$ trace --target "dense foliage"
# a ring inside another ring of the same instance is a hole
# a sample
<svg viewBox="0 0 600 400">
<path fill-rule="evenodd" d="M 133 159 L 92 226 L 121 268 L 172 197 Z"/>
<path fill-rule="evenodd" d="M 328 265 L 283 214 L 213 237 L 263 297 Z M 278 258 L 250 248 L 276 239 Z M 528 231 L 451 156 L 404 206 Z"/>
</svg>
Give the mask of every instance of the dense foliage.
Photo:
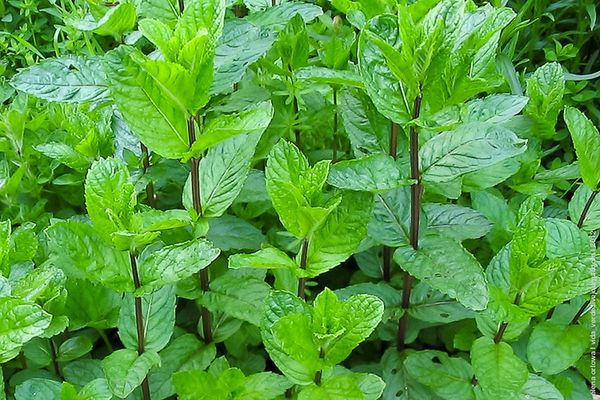
<svg viewBox="0 0 600 400">
<path fill-rule="evenodd" d="M 0 400 L 204 399 L 396 400 L 592 400 L 597 342 L 596 302 L 600 185 L 600 33 L 594 0 L 491 0 L 338 0 L 309 2 L 269 0 L 0 0 L 0 377 Z"/>
</svg>

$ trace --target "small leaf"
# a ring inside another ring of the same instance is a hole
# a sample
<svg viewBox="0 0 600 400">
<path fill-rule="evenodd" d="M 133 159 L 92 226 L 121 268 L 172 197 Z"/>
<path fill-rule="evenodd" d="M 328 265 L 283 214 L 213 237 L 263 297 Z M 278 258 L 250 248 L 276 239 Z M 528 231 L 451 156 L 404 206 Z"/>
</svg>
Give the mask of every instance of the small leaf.
<svg viewBox="0 0 600 400">
<path fill-rule="evenodd" d="M 579 163 L 582 178 L 584 182 L 590 189 L 595 190 L 600 189 L 600 154 L 597 150 L 600 146 L 600 134 L 598 130 L 588 118 L 583 113 L 576 109 L 571 107 L 566 107 L 564 111 L 564 117 L 573 140 Z"/>
<path fill-rule="evenodd" d="M 392 157 L 382 154 L 376 154 L 352 160 L 342 161 L 335 164 L 331 167 L 330 173 L 328 179 L 328 183 L 338 188 L 359 191 L 381 192 L 397 188 L 397 187 L 409 185 L 411 181 L 403 175 L 398 165 Z"/>
</svg>

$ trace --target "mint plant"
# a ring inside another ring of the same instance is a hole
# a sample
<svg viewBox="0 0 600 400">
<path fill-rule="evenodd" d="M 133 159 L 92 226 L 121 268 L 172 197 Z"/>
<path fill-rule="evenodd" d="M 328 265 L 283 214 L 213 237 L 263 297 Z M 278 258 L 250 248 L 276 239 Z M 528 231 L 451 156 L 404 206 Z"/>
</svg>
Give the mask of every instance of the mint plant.
<svg viewBox="0 0 600 400">
<path fill-rule="evenodd" d="M 1 2 L 0 67 L 0 400 L 59 399 L 63 400 L 160 399 L 435 400 L 516 399 L 591 400 L 595 392 L 594 356 L 598 347 L 596 279 L 600 222 L 600 152 L 596 6 L 591 2 L 428 0 L 405 1 L 129 0 L 110 2 Z"/>
</svg>

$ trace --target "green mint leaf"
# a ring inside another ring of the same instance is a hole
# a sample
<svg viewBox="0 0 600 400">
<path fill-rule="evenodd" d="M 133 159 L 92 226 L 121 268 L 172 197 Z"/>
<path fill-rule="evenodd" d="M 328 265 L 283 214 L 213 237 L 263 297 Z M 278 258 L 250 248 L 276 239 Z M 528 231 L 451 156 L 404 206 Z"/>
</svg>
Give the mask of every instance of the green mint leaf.
<svg viewBox="0 0 600 400">
<path fill-rule="evenodd" d="M 588 118 L 583 113 L 576 109 L 571 107 L 566 107 L 564 111 L 564 119 L 571 134 L 577 155 L 582 178 L 584 182 L 590 189 L 595 190 L 600 189 L 600 155 L 597 150 L 600 145 L 600 134 L 598 130 Z"/>
<path fill-rule="evenodd" d="M 284 269 L 296 272 L 299 268 L 295 261 L 290 258 L 286 253 L 273 247 L 268 247 L 251 254 L 236 254 L 229 257 L 229 263 L 228 265 L 230 269 L 250 268 L 269 269 Z"/>
<path fill-rule="evenodd" d="M 121 3 L 110 8 L 97 22 L 90 13 L 84 19 L 69 21 L 72 26 L 82 31 L 91 31 L 102 36 L 111 36 L 118 38 L 124 33 L 129 31 L 134 27 L 136 20 L 136 6 L 132 3 Z"/>
<path fill-rule="evenodd" d="M 107 241 L 111 241 L 111 234 L 118 231 L 129 229 L 134 208 L 137 202 L 134 185 L 129 182 L 129 172 L 124 164 L 113 158 L 96 160 L 87 173 L 85 185 L 85 192 L 86 208 L 95 228 Z"/>
<path fill-rule="evenodd" d="M 160 288 L 151 293 L 142 297 L 142 307 L 143 323 L 145 331 L 144 344 L 145 351 L 161 351 L 168 343 L 173 333 L 175 322 L 175 311 L 176 303 L 175 288 L 172 284 Z M 118 324 L 119 331 L 118 332 L 120 339 L 127 349 L 137 349 L 138 344 L 137 327 L 133 294 L 127 293 L 124 298 L 121 308 Z"/>
<path fill-rule="evenodd" d="M 328 179 L 328 183 L 338 188 L 359 191 L 381 192 L 409 185 L 411 181 L 404 176 L 399 166 L 394 159 L 390 156 L 382 154 L 376 154 L 352 160 L 342 161 L 335 164 L 331 167 L 330 173 Z"/>
<path fill-rule="evenodd" d="M 581 219 L 586 203 L 588 203 L 593 193 L 587 185 L 581 185 L 575 192 L 568 206 L 569 215 L 572 221 L 577 224 Z M 583 221 L 582 228 L 585 231 L 592 231 L 600 228 L 600 196 L 596 195 L 595 199 L 593 199 Z"/>
<path fill-rule="evenodd" d="M 586 327 L 579 325 L 567 325 L 557 324 L 551 321 L 544 321 L 537 325 L 532 332 L 527 345 L 527 357 L 529 362 L 536 371 L 547 374 L 555 375 L 572 366 L 589 348 L 589 343 L 590 331 Z"/>
<path fill-rule="evenodd" d="M 384 245 L 397 247 L 408 242 L 409 235 L 410 213 L 410 189 L 407 187 L 401 187 L 388 192 L 375 194 L 372 218 L 368 225 L 368 235 L 378 242 Z"/>
<path fill-rule="evenodd" d="M 534 135 L 543 138 L 548 138 L 555 135 L 555 127 L 562 104 L 563 96 L 565 92 L 565 82 L 563 69 L 561 65 L 557 63 L 548 63 L 537 69 L 527 81 L 527 88 L 526 93 L 530 100 L 525 110 L 525 114 L 534 120 L 533 131 Z"/>
<path fill-rule="evenodd" d="M 474 310 L 482 310 L 486 307 L 488 300 L 488 291 L 482 268 L 478 261 L 458 243 L 451 239 L 435 234 L 428 234 L 420 239 L 419 249 L 415 251 L 410 245 L 403 245 L 394 252 L 394 260 L 412 275 L 420 279 L 436 289 L 456 299 L 467 308 Z"/>
<path fill-rule="evenodd" d="M 74 103 L 83 103 L 90 102 L 101 103 L 106 101 L 109 94 L 105 74 L 97 57 L 88 57 L 64 56 L 59 58 L 48 60 L 28 68 L 13 76 L 10 83 L 16 89 L 48 101 Z"/>
<path fill-rule="evenodd" d="M 122 349 L 114 352 L 105 358 L 102 362 L 102 367 L 108 382 L 110 388 L 114 395 L 120 398 L 125 398 L 131 394 L 142 382 L 152 367 L 160 366 L 160 358 L 158 354 L 152 351 L 148 351 L 139 356 L 136 351 L 128 349 Z"/>
<path fill-rule="evenodd" d="M 525 151 L 526 141 L 518 138 L 512 131 L 502 127 L 483 123 L 470 123 L 461 126 L 453 131 L 445 131 L 426 142 L 420 150 L 419 154 L 421 170 L 424 180 L 432 182 L 446 182 L 462 175 L 497 163 L 520 154 Z"/>
<path fill-rule="evenodd" d="M 492 223 L 481 213 L 470 208 L 452 204 L 442 204 L 426 203 L 423 206 L 427 219 L 428 228 L 442 235 L 453 238 L 459 241 L 467 239 L 477 239 L 487 234 L 492 227 Z"/>
<path fill-rule="evenodd" d="M 482 387 L 483 394 L 491 398 L 498 398 L 520 400 L 521 398 L 520 394 L 522 389 L 527 381 L 529 375 L 526 364 L 517 357 L 510 346 L 504 342 L 494 343 L 492 339 L 485 337 L 481 337 L 474 342 L 471 351 L 471 360 L 478 383 Z"/>
</svg>

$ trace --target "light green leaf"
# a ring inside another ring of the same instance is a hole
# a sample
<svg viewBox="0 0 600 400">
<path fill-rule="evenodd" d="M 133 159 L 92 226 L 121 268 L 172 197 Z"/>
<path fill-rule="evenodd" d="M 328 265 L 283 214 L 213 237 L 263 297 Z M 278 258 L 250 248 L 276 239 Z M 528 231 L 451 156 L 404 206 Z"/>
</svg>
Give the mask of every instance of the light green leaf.
<svg viewBox="0 0 600 400">
<path fill-rule="evenodd" d="M 442 235 L 454 238 L 459 241 L 467 239 L 477 239 L 487 234 L 492 227 L 492 223 L 479 212 L 470 208 L 452 204 L 444 204 L 426 203 L 423 206 L 427 218 L 428 228 Z"/>
<path fill-rule="evenodd" d="M 581 185 L 575 192 L 568 205 L 569 215 L 571 219 L 574 223 L 579 223 L 583 214 L 583 210 L 585 209 L 585 205 L 590 201 L 590 197 L 595 194 L 585 185 Z M 583 221 L 582 229 L 589 232 L 600 228 L 600 195 L 595 195 L 595 199 L 593 199 Z"/>
<path fill-rule="evenodd" d="M 507 122 L 521 111 L 527 104 L 529 100 L 527 97 L 523 96 L 503 94 L 494 94 L 483 98 L 470 101 L 461 108 L 461 119 L 463 123 L 476 122 L 486 122 L 496 124 Z"/>
<path fill-rule="evenodd" d="M 221 276 L 211 282 L 211 290 L 208 292 L 203 292 L 198 302 L 213 312 L 219 311 L 231 316 L 248 322 L 254 325 L 259 325 L 264 301 L 269 292 L 270 286 L 264 280 L 263 276 L 253 273 L 247 270 L 232 270 Z"/>
<path fill-rule="evenodd" d="M 58 161 L 63 164 L 80 172 L 83 172 L 88 169 L 91 163 L 91 159 L 75 150 L 74 148 L 64 143 L 52 142 L 38 145 L 34 147 L 36 150 L 50 158 Z"/>
<path fill-rule="evenodd" d="M 244 219 L 230 215 L 225 215 L 215 218 L 210 218 L 209 223 L 210 227 L 206 238 L 211 241 L 214 245 L 223 251 L 236 250 L 258 250 L 266 240 L 261 230 Z"/>
<path fill-rule="evenodd" d="M 368 225 L 368 235 L 381 244 L 393 247 L 408 243 L 410 218 L 410 189 L 407 187 L 401 187 L 388 192 L 378 193 L 375 195 L 373 212 L 371 220 Z"/>
<path fill-rule="evenodd" d="M 226 93 L 233 90 L 233 85 L 241 80 L 245 73 L 248 67 L 262 57 L 272 46 L 275 40 L 275 33 L 270 29 L 264 27 L 260 27 L 241 19 L 226 20 L 224 27 L 223 35 L 215 52 L 214 65 L 215 69 L 214 81 L 210 91 L 211 95 Z"/>
<path fill-rule="evenodd" d="M 338 199 L 324 200 L 321 192 L 329 173 L 329 161 L 322 161 L 310 167 L 306 156 L 294 145 L 284 140 L 280 140 L 272 149 L 268 157 L 265 174 L 267 183 L 267 190 L 281 222 L 284 227 L 298 238 L 305 238 L 322 224 L 327 216 L 337 204 Z"/>
<path fill-rule="evenodd" d="M 482 337 L 474 341 L 471 351 L 471 360 L 474 372 L 480 386 L 487 397 L 495 399 L 521 400 L 520 392 L 527 381 L 529 375 L 526 364 L 517 357 L 510 346 L 504 342 L 494 343 L 492 339 L 486 337 Z"/>
<path fill-rule="evenodd" d="M 251 254 L 236 254 L 229 257 L 229 268 L 233 269 L 246 268 L 271 269 L 285 269 L 295 271 L 300 268 L 285 252 L 273 247 L 268 247 Z"/>
<path fill-rule="evenodd" d="M 113 397 L 113 395 L 106 379 L 100 378 L 101 379 L 96 379 L 90 382 L 82 388 L 77 397 L 77 400 L 111 400 Z"/>
<path fill-rule="evenodd" d="M 270 8 L 262 12 L 253 13 L 245 19 L 257 26 L 270 28 L 278 31 L 284 27 L 295 15 L 300 15 L 305 23 L 309 22 L 323 14 L 322 8 L 314 4 L 298 2 L 286 2 Z"/>
<path fill-rule="evenodd" d="M 338 188 L 359 191 L 381 192 L 386 191 L 410 184 L 410 180 L 404 176 L 399 166 L 394 159 L 390 156 L 382 154 L 376 154 L 352 160 L 342 161 L 335 164 L 331 167 L 330 173 L 328 179 L 328 183 Z"/>
<path fill-rule="evenodd" d="M 165 398 L 175 394 L 175 388 L 172 381 L 172 374 L 178 371 L 201 370 L 206 369 L 214 359 L 216 354 L 216 349 L 214 343 L 207 345 L 197 339 L 194 334 L 188 333 L 173 339 L 166 348 L 159 353 L 161 360 L 161 366 L 151 370 L 148 377 L 150 382 L 151 392 L 159 398 Z"/>
<path fill-rule="evenodd" d="M 92 340 L 86 336 L 75 336 L 68 339 L 60 345 L 57 356 L 57 360 L 63 362 L 67 362 L 81 357 L 88 353 L 92 350 L 93 346 Z"/>
<path fill-rule="evenodd" d="M 51 262 L 65 271 L 67 275 L 77 278 L 86 278 L 94 282 L 100 283 L 118 292 L 124 291 L 133 292 L 134 288 L 128 254 L 124 252 L 115 250 L 113 246 L 108 245 L 90 225 L 82 222 L 74 221 L 60 221 L 50 226 L 46 231 L 49 244 Z"/>
<path fill-rule="evenodd" d="M 165 94 L 162 87 L 130 57 L 137 52 L 132 47 L 121 46 L 105 54 L 104 65 L 108 79 L 112 98 L 132 131 L 141 141 L 158 154 L 164 157 L 177 159 L 182 157 L 189 149 L 189 142 L 186 122 L 188 116 L 178 107 L 165 100 Z M 169 78 L 177 77 L 158 77 L 165 87 L 170 87 Z"/>
<path fill-rule="evenodd" d="M 456 358 L 450 357 L 444 352 L 427 350 L 409 354 L 405 360 L 404 365 L 409 374 L 418 382 L 430 388 L 437 395 L 444 399 L 452 400 L 458 398 L 466 400 L 475 400 L 472 381 L 473 375 L 473 370 L 470 364 L 462 358 Z"/>
<path fill-rule="evenodd" d="M 544 321 L 537 325 L 532 332 L 527 345 L 527 357 L 534 370 L 547 374 L 554 375 L 559 373 L 573 365 L 590 347 L 590 331 L 586 327 L 579 325 L 567 325 L 557 324 L 551 321 Z"/>
<path fill-rule="evenodd" d="M 178 37 L 181 43 L 187 43 L 195 38 L 199 31 L 206 29 L 209 34 L 211 42 L 216 44 L 222 33 L 226 6 L 225 0 L 195 0 L 186 4 L 185 10 L 179 19 L 175 31 L 175 36 Z"/>
<path fill-rule="evenodd" d="M 547 232 L 546 239 L 546 254 L 548 258 L 553 258 L 567 256 L 589 252 L 590 246 L 588 236 L 572 222 L 567 220 L 552 218 L 547 218 L 545 222 Z"/>
<path fill-rule="evenodd" d="M 458 243 L 451 239 L 435 234 L 428 234 L 419 240 L 419 249 L 415 251 L 412 247 L 406 244 L 398 248 L 394 254 L 394 260 L 412 275 L 425 282 L 434 288 L 456 299 L 467 308 L 474 310 L 484 310 L 488 301 L 488 291 L 482 268 L 478 261 Z"/>
<path fill-rule="evenodd" d="M 236 391 L 234 399 L 239 400 L 271 400 L 283 395 L 286 390 L 292 386 L 292 383 L 286 378 L 280 375 L 270 372 L 263 372 L 247 376 L 242 388 Z"/>
<path fill-rule="evenodd" d="M 382 47 L 396 48 L 400 46 L 401 39 L 398 29 L 398 17 L 390 15 L 381 15 L 371 20 L 360 34 L 358 48 L 358 61 L 359 69 L 368 93 L 378 110 L 387 118 L 401 125 L 411 119 L 407 111 L 407 101 L 403 96 L 405 89 L 388 66 L 387 59 Z"/>
<path fill-rule="evenodd" d="M 459 176 L 499 162 L 524 152 L 526 141 L 518 138 L 513 132 L 500 126 L 483 123 L 470 123 L 461 126 L 453 131 L 445 131 L 426 142 L 420 150 L 419 155 L 423 179 L 432 182 L 447 182 Z"/>
<path fill-rule="evenodd" d="M 17 356 L 21 346 L 34 337 L 42 335 L 52 320 L 52 316 L 46 312 L 38 305 L 15 297 L 0 297 L 0 313 L 3 317 L 0 321 L 0 363 L 6 362 Z"/>
<path fill-rule="evenodd" d="M 21 71 L 12 78 L 10 82 L 16 89 L 45 100 L 57 102 L 78 103 L 92 102 L 99 103 L 106 101 L 109 94 L 105 74 L 101 67 L 99 57 L 88 57 L 64 56 L 59 58 L 47 60 Z"/>
<path fill-rule="evenodd" d="M 129 182 L 129 173 L 125 164 L 112 158 L 96 160 L 86 174 L 85 191 L 86 208 L 95 228 L 110 243 L 112 233 L 122 230 L 126 230 L 130 227 L 133 210 L 137 202 L 134 185 Z"/>
<path fill-rule="evenodd" d="M 102 366 L 110 388 L 114 395 L 120 398 L 125 398 L 131 394 L 142 382 L 152 367 L 160 366 L 160 358 L 158 354 L 152 351 L 148 351 L 139 356 L 136 351 L 128 349 L 122 349 L 114 352 L 105 358 L 102 362 Z"/>
<path fill-rule="evenodd" d="M 343 124 L 351 144 L 355 156 L 359 157 L 363 155 L 378 153 L 389 153 L 389 138 L 390 122 L 378 112 L 368 96 L 363 91 L 348 89 L 341 89 L 339 97 L 338 109 L 341 115 Z"/>
<path fill-rule="evenodd" d="M 373 199 L 371 193 L 346 191 L 342 193 L 341 202 L 326 218 L 322 225 L 314 233 L 309 239 L 307 263 L 306 271 L 310 277 L 315 277 L 333 268 L 350 257 L 357 249 L 367 233 L 367 227 L 371 214 Z M 296 262 L 300 261 L 298 255 Z"/>
<path fill-rule="evenodd" d="M 101 285 L 92 282 L 87 279 L 81 279 L 69 278 L 66 283 L 66 289 L 68 293 L 64 309 L 65 314 L 69 319 L 69 329 L 75 330 L 86 326 L 101 329 L 111 328 L 117 325 L 119 310 L 121 306 L 122 298 L 121 294 Z"/>
<path fill-rule="evenodd" d="M 124 2 L 109 8 L 107 12 L 96 22 L 90 13 L 83 19 L 70 21 L 70 24 L 77 29 L 83 31 L 92 31 L 97 34 L 103 36 L 111 36 L 118 38 L 124 33 L 129 31 L 134 27 L 136 20 L 136 9 L 134 4 Z"/>
<path fill-rule="evenodd" d="M 166 246 L 156 251 L 148 246 L 140 256 L 138 262 L 138 267 L 141 285 L 140 289 L 136 290 L 136 295 L 146 294 L 150 293 L 156 288 L 169 284 L 173 284 L 194 274 L 207 266 L 219 256 L 220 250 L 216 248 L 208 241 L 201 239 L 197 239 L 189 241 Z"/>
<path fill-rule="evenodd" d="M 325 84 L 356 87 L 357 88 L 363 89 L 364 85 L 359 74 L 351 70 L 338 70 L 322 67 L 311 66 L 302 68 L 296 71 L 295 78 L 301 81 L 307 81 Z"/>
<path fill-rule="evenodd" d="M 559 390 L 551 383 L 542 377 L 530 373 L 528 380 L 522 390 L 522 395 L 521 400 L 565 400 L 565 399 Z"/>
<path fill-rule="evenodd" d="M 248 110 L 235 114 L 221 114 L 212 119 L 208 120 L 201 133 L 191 148 L 190 156 L 197 157 L 201 155 L 208 149 L 222 142 L 231 137 L 245 133 L 261 135 L 268 126 L 273 115 L 273 108 L 270 102 L 263 102 Z"/>
<path fill-rule="evenodd" d="M 138 27 L 141 33 L 153 44 L 159 49 L 167 61 L 176 61 L 176 48 L 177 46 L 172 39 L 173 35 L 172 29 L 160 20 L 148 18 L 140 21 L 139 20 Z"/>
<path fill-rule="evenodd" d="M 33 398 L 40 399 L 60 399 L 61 383 L 57 381 L 48 379 L 38 378 L 32 378 L 24 381 L 16 387 L 15 396 L 15 400 L 32 400 Z M 33 393 L 35 397 L 31 397 Z"/>
<path fill-rule="evenodd" d="M 250 163 L 254 153 L 256 144 L 259 139 L 259 134 L 236 136 L 212 148 L 199 164 L 201 204 L 204 217 L 219 217 L 228 209 L 242 189 L 250 167 Z M 193 209 L 191 187 L 191 174 L 184 187 L 183 204 L 188 210 Z"/>
<path fill-rule="evenodd" d="M 598 130 L 588 118 L 583 113 L 576 109 L 571 107 L 566 107 L 564 111 L 564 117 L 571 135 L 576 151 L 582 178 L 584 182 L 590 189 L 595 190 L 600 189 L 600 152 L 597 151 L 600 147 L 600 134 Z"/>
<path fill-rule="evenodd" d="M 167 345 L 172 335 L 175 324 L 175 313 L 176 301 L 175 288 L 172 284 L 160 288 L 149 294 L 142 297 L 142 303 L 143 325 L 146 333 L 144 342 L 145 350 L 150 351 L 159 351 Z M 127 293 L 124 298 L 119 317 L 118 325 L 119 329 L 118 333 L 121 340 L 127 349 L 137 349 L 138 344 L 137 327 L 135 312 L 134 298 L 133 294 Z"/>
<path fill-rule="evenodd" d="M 298 396 L 298 400 L 377 400 L 381 395 L 385 386 L 384 382 L 377 375 L 369 374 L 350 373 L 333 376 L 327 379 L 324 379 L 321 385 L 312 384 L 301 391 Z"/>
<path fill-rule="evenodd" d="M 542 138 L 547 138 L 552 137 L 555 133 L 555 127 L 562 104 L 565 91 L 565 82 L 563 68 L 559 63 L 548 63 L 537 69 L 527 81 L 527 88 L 526 93 L 530 100 L 525 110 L 525 114 L 534 120 L 533 134 Z"/>
<path fill-rule="evenodd" d="M 322 347 L 324 351 L 324 362 L 328 365 L 333 366 L 345 360 L 360 343 L 367 339 L 379 324 L 383 315 L 384 304 L 378 297 L 365 294 L 354 295 L 341 303 L 332 291 L 327 288 L 316 297 L 314 305 L 313 330 L 316 337 L 322 340 Z"/>
<path fill-rule="evenodd" d="M 188 213 L 184 210 L 179 210 L 175 209 L 169 210 L 151 210 L 153 209 L 135 213 L 132 218 L 132 227 L 134 231 L 142 233 L 157 231 L 183 227 L 190 225 L 192 221 Z"/>
</svg>

